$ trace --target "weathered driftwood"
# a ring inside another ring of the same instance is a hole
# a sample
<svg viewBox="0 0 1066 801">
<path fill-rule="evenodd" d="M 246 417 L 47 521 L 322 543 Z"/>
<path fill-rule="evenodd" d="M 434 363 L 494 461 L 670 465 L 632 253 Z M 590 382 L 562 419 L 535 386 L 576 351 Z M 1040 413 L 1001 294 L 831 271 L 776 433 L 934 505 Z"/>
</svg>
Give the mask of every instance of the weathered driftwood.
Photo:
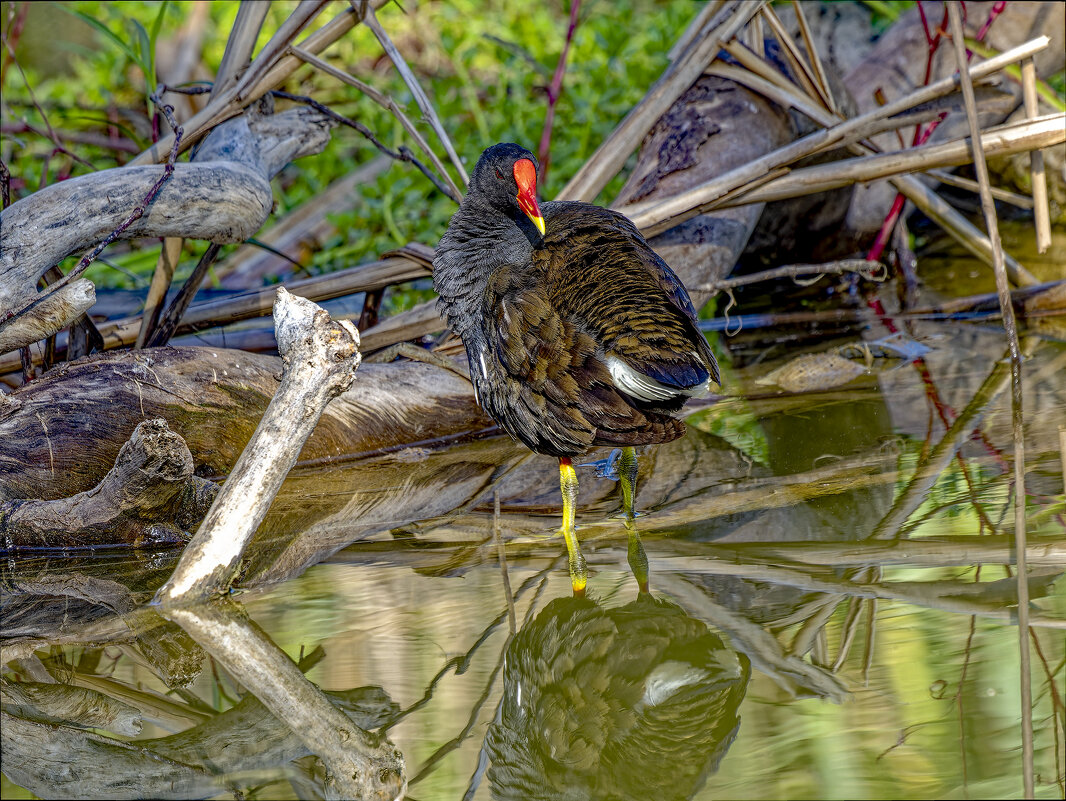
<svg viewBox="0 0 1066 801">
<path fill-rule="evenodd" d="M 276 334 L 285 368 L 280 385 L 226 483 L 182 557 L 170 580 L 162 587 L 156 597 L 163 605 L 202 600 L 226 590 L 246 547 L 328 403 L 351 386 L 361 359 L 358 349 L 359 333 L 349 321 L 332 322 L 328 314 L 311 302 L 294 296 L 280 287 L 275 305 Z"/>
<path fill-rule="evenodd" d="M 1 712 L 0 717 L 0 742 L 4 755 L 4 773 L 17 785 L 32 788 L 40 797 L 103 797 L 120 799 L 131 798 L 210 798 L 221 791 L 219 780 L 209 772 L 142 750 L 137 746 L 100 734 L 28 720 Z"/>
<path fill-rule="evenodd" d="M 70 497 L 54 500 L 10 500 L 0 504 L 0 536 L 5 550 L 12 551 L 28 548 L 59 548 L 117 544 L 144 546 L 185 541 L 207 511 L 218 489 L 216 484 L 193 475 L 193 459 L 182 438 L 169 430 L 164 419 L 153 419 L 138 424 L 127 443 L 120 450 L 114 466 L 95 488 Z"/>
<path fill-rule="evenodd" d="M 125 748 L 120 740 L 78 730 L 88 727 L 103 729 L 128 737 L 140 732 L 143 713 L 138 708 L 104 692 L 63 683 L 3 682 L 0 687 L 5 712 L 4 726 L 13 725 L 13 738 L 4 740 L 5 774 L 13 767 L 18 782 L 42 797 L 146 797 L 191 798 L 207 796 L 240 782 L 241 774 L 258 784 L 268 775 L 293 775 L 293 761 L 314 753 L 295 731 L 275 716 L 250 692 L 233 708 L 202 720 L 193 727 L 169 736 L 137 741 L 135 748 Z M 363 687 L 350 690 L 324 693 L 329 702 L 346 716 L 345 727 L 369 731 L 382 727 L 399 709 L 379 687 Z M 56 741 L 71 746 L 79 764 L 75 770 L 57 771 L 49 756 Z M 139 754 L 158 760 L 161 776 L 147 775 Z M 177 778 L 177 784 L 168 787 L 165 782 Z"/>
<path fill-rule="evenodd" d="M 42 294 L 35 303 L 0 329 L 0 353 L 5 353 L 45 338 L 76 320 L 96 303 L 95 288 L 93 283 L 82 277 L 50 293 Z"/>
<path fill-rule="evenodd" d="M 334 122 L 314 109 L 296 108 L 274 115 L 248 114 L 219 126 L 207 137 L 193 162 L 175 164 L 173 174 L 141 217 L 122 232 L 122 238 L 153 236 L 186 236 L 221 243 L 240 242 L 252 237 L 269 215 L 273 202 L 269 179 L 292 159 L 322 150 Z M 8 207 L 0 217 L 0 331 L 6 348 L 19 347 L 61 329 L 75 318 L 59 321 L 52 312 L 46 326 L 40 312 L 25 307 L 41 297 L 35 286 L 44 272 L 70 254 L 92 247 L 121 226 L 165 172 L 162 166 L 128 166 L 84 175 L 50 186 Z M 3 320 L 3 316 L 25 311 L 40 321 L 23 337 L 14 338 L 6 331 L 20 321 L 18 316 Z M 70 313 L 84 304 L 71 304 Z"/>
</svg>

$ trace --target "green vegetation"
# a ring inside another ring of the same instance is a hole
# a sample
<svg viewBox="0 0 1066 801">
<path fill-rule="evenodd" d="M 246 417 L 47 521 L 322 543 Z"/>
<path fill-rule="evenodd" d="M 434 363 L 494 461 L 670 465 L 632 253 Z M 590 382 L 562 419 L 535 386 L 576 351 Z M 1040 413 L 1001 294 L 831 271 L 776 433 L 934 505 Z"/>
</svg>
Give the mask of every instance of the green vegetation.
<svg viewBox="0 0 1066 801">
<path fill-rule="evenodd" d="M 164 52 L 173 52 L 194 11 L 192 2 L 73 2 L 62 15 L 31 3 L 17 52 L 26 77 L 11 63 L 3 74 L 4 161 L 11 171 L 13 201 L 61 178 L 127 162 L 134 154 L 75 141 L 88 134 L 116 136 L 143 150 L 166 120 L 153 119 L 148 97 L 155 69 L 165 78 Z M 431 97 L 459 153 L 470 166 L 484 147 L 497 141 L 518 141 L 536 151 L 547 110 L 546 90 L 565 40 L 569 4 L 560 0 L 546 4 L 463 0 L 387 6 L 378 16 Z M 621 5 L 595 0 L 583 3 L 554 124 L 550 169 L 542 194 L 552 198 L 667 65 L 667 52 L 696 10 L 690 0 L 638 1 Z M 350 208 L 330 219 L 337 229 L 320 250 L 300 257 L 307 272 L 313 274 L 347 268 L 411 240 L 435 244 L 456 207 L 411 165 L 398 163 L 352 196 Z M 352 129 L 339 128 L 324 154 L 295 161 L 275 179 L 276 217 L 283 216 L 336 179 L 377 157 L 379 151 Z M 360 26 L 327 51 L 326 59 L 398 100 L 442 159 L 444 151 L 370 31 Z M 339 81 L 304 66 L 283 89 L 310 97 L 368 126 L 387 146 L 417 149 L 390 114 Z M 111 264 L 95 264 L 87 276 L 102 286 L 143 286 L 157 259 L 156 242 L 116 244 L 103 254 Z M 216 72 L 238 4 L 228 0 L 209 4 L 201 59 L 205 76 Z M 276 2 L 259 40 L 262 45 L 296 3 Z M 195 264 L 203 243 L 188 243 L 179 278 Z M 61 135 L 68 150 L 85 162 L 58 151 L 47 134 L 48 124 Z M 166 99 L 188 115 L 187 101 L 172 94 Z M 617 178 L 600 198 L 608 201 L 622 186 Z M 319 24 L 340 11 L 340 5 L 329 8 Z M 399 303 L 411 303 L 420 298 L 404 296 Z M 41 134 L 20 128 L 23 121 Z"/>
</svg>

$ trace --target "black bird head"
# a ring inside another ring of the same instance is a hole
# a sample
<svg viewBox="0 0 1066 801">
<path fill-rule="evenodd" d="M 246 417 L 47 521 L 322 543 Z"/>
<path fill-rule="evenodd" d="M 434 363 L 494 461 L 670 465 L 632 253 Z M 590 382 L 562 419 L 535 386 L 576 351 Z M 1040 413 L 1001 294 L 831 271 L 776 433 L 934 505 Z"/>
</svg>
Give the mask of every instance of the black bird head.
<svg viewBox="0 0 1066 801">
<path fill-rule="evenodd" d="M 520 219 L 520 215 L 527 216 L 543 237 L 545 229 L 544 221 L 537 203 L 537 178 L 538 162 L 530 151 L 514 143 L 501 143 L 486 149 L 478 160 L 471 177 L 470 195 L 512 218 Z"/>
</svg>

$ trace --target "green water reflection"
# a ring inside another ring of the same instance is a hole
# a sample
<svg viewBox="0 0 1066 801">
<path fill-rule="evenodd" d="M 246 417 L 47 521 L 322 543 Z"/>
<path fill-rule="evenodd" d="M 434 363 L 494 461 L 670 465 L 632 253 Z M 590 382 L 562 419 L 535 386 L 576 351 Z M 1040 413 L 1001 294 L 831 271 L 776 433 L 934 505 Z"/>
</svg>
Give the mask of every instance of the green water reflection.
<svg viewBox="0 0 1066 801">
<path fill-rule="evenodd" d="M 442 450 L 380 455 L 349 465 L 296 471 L 264 527 L 263 549 L 249 562 L 240 601 L 252 621 L 360 726 L 388 738 L 404 756 L 410 798 L 920 798 L 1021 797 L 1022 768 L 1017 601 L 1011 554 L 1013 527 L 1009 392 L 984 392 L 1006 348 L 999 324 L 915 320 L 906 333 L 931 348 L 921 364 L 885 363 L 840 388 L 800 393 L 769 391 L 756 379 L 793 355 L 756 338 L 737 346 L 723 401 L 693 415 L 688 437 L 642 454 L 637 518 L 651 564 L 651 596 L 641 596 L 628 569 L 616 484 L 586 468 L 581 480 L 580 531 L 591 572 L 589 599 L 573 600 L 556 525 L 557 473 L 549 459 L 528 458 L 504 439 L 475 440 Z M 140 608 L 173 567 L 177 553 L 7 558 L 3 564 L 3 797 L 38 795 L 104 795 L 100 775 L 117 784 L 132 751 L 174 778 L 169 791 L 134 776 L 105 794 L 262 798 L 321 797 L 324 769 L 309 750 L 175 623 L 144 620 Z M 1066 515 L 1059 433 L 1066 425 L 1066 345 L 1046 334 L 1031 341 L 1023 371 L 1032 630 L 1034 759 L 1037 797 L 1062 798 L 1066 593 Z M 931 483 L 909 496 L 952 421 L 972 413 L 974 421 Z M 62 706 L 70 687 L 97 693 L 89 711 Z M 510 610 L 494 531 L 498 526 L 514 601 Z M 903 524 L 884 527 L 905 501 Z M 493 520 L 492 490 L 500 495 L 501 517 Z M 849 340 L 885 333 L 855 330 Z"/>
</svg>

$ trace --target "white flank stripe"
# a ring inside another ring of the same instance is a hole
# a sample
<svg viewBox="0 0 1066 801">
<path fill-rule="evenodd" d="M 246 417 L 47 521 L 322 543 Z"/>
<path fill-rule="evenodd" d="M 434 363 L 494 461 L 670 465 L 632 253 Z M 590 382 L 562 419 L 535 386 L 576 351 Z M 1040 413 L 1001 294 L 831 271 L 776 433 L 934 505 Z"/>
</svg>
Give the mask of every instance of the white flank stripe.
<svg viewBox="0 0 1066 801">
<path fill-rule="evenodd" d="M 615 356 L 608 356 L 606 363 L 615 385 L 619 390 L 642 400 L 653 401 L 666 400 L 690 393 L 667 386 L 637 371 Z"/>
</svg>

